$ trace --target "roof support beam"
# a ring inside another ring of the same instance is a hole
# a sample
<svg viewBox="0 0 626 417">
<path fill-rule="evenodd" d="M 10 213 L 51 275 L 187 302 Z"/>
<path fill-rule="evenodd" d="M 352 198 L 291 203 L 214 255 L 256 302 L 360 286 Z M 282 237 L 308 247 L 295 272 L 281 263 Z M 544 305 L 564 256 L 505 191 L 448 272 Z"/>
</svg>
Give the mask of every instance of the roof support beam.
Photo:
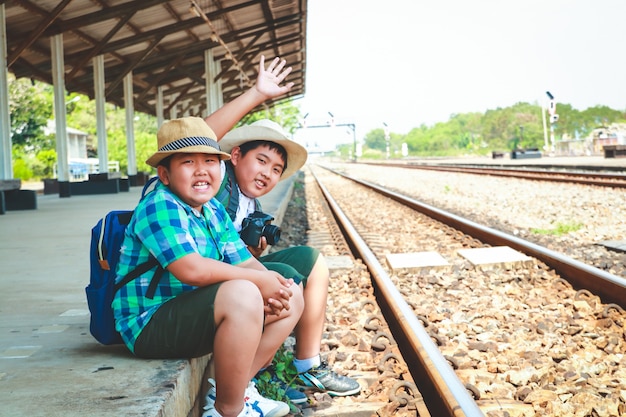
<svg viewBox="0 0 626 417">
<path fill-rule="evenodd" d="M 133 14 L 138 11 L 146 9 L 169 1 L 171 0 L 141 0 L 143 1 L 128 2 L 115 6 L 103 8 L 102 10 L 63 21 L 58 21 L 47 30 L 43 35 L 50 36 L 66 31 L 78 30 L 83 27 L 95 24 L 129 14 Z"/>
<path fill-rule="evenodd" d="M 66 77 L 66 82 L 70 82 L 74 77 L 78 71 L 84 68 L 88 62 L 92 60 L 95 56 L 99 54 L 106 45 L 109 40 L 127 23 L 134 14 L 134 12 L 130 12 L 121 18 L 112 30 L 108 32 L 98 44 L 93 48 L 85 53 L 83 58 L 79 62 L 74 64 L 72 70 Z"/>
<path fill-rule="evenodd" d="M 149 46 L 145 49 L 143 53 L 134 59 L 126 68 L 121 75 L 108 86 L 107 93 L 111 93 L 119 84 L 127 74 L 133 70 L 139 63 L 155 49 L 160 41 L 161 41 L 162 37 L 158 37 L 153 40 Z"/>
<path fill-rule="evenodd" d="M 53 11 L 49 13 L 47 19 L 43 20 L 27 39 L 26 39 L 16 48 L 12 52 L 8 58 L 8 66 L 10 67 L 25 49 L 34 43 L 41 35 L 54 21 L 63 10 L 72 0 L 63 0 L 55 7 Z M 19 2 L 22 4 L 30 2 Z"/>
</svg>

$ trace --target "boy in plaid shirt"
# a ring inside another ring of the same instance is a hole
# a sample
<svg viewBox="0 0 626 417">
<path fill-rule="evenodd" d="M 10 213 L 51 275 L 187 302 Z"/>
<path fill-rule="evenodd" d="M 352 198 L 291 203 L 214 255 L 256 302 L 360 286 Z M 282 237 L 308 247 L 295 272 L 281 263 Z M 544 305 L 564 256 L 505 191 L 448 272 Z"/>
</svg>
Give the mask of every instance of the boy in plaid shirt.
<svg viewBox="0 0 626 417">
<path fill-rule="evenodd" d="M 215 378 L 219 387 L 213 401 L 203 415 L 207 417 L 256 416 L 277 417 L 289 414 L 288 404 L 260 397 L 251 380 L 258 370 L 270 363 L 276 351 L 291 332 L 300 318 L 304 303 L 301 290 L 292 279 L 268 270 L 251 255 L 241 240 L 224 208 L 214 197 L 221 184 L 220 161 L 231 158 L 229 154 L 220 151 L 215 133 L 207 126 L 211 118 L 186 117 L 165 122 L 157 133 L 158 149 L 146 162 L 156 168 L 160 179 L 154 191 L 146 195 L 138 205 L 127 229 L 117 273 L 117 281 L 153 256 L 160 264 L 122 287 L 116 294 L 112 304 L 117 328 L 129 350 L 141 358 L 179 358 L 200 356 L 213 352 L 215 363 Z M 265 74 L 277 86 L 283 79 L 282 63 L 275 60 Z M 241 95 L 253 104 L 257 91 L 252 95 Z M 162 272 L 151 287 L 152 279 L 160 268 Z M 221 126 L 228 125 L 230 118 L 216 123 Z M 248 105 L 239 103 L 239 110 Z"/>
</svg>

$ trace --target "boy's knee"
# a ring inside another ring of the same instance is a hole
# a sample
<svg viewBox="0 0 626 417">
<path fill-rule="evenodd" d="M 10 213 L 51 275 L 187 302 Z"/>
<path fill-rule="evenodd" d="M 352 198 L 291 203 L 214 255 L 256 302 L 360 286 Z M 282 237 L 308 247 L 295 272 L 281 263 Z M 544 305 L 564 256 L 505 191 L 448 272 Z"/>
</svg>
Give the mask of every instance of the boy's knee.
<svg viewBox="0 0 626 417">
<path fill-rule="evenodd" d="M 254 283 L 246 280 L 233 280 L 224 282 L 221 286 L 218 295 L 232 307 L 242 307 L 263 308 L 263 299 L 260 291 Z"/>
</svg>

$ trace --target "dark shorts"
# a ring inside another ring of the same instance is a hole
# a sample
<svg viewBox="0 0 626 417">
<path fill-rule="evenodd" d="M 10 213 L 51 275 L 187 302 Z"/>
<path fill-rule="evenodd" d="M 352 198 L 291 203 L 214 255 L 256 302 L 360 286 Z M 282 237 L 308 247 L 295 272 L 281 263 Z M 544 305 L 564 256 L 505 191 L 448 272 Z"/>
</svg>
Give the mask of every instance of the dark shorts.
<svg viewBox="0 0 626 417">
<path fill-rule="evenodd" d="M 286 278 L 293 278 L 298 285 L 301 281 L 306 288 L 306 282 L 320 254 L 319 250 L 306 246 L 297 246 L 278 251 L 261 257 L 259 259 L 267 269 L 277 272 Z"/>
<path fill-rule="evenodd" d="M 216 329 L 214 315 L 214 307 L 217 291 L 221 284 L 206 286 L 180 295 L 165 303 L 157 310 L 141 333 L 136 341 L 134 348 L 136 356 L 151 359 L 189 358 L 202 356 L 212 352 Z"/>
</svg>

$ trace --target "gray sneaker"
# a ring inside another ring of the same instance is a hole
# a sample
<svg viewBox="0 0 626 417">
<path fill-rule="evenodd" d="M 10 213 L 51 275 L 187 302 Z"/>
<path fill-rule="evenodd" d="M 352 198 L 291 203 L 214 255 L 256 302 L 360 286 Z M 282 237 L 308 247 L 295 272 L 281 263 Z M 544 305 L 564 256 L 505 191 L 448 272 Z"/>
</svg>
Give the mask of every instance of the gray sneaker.
<svg viewBox="0 0 626 417">
<path fill-rule="evenodd" d="M 359 393 L 361 389 L 359 383 L 355 380 L 346 376 L 340 375 L 329 369 L 327 362 L 322 362 L 320 365 L 298 375 L 299 380 L 305 387 L 312 388 L 328 393 L 331 396 L 344 396 L 353 395 Z"/>
</svg>

